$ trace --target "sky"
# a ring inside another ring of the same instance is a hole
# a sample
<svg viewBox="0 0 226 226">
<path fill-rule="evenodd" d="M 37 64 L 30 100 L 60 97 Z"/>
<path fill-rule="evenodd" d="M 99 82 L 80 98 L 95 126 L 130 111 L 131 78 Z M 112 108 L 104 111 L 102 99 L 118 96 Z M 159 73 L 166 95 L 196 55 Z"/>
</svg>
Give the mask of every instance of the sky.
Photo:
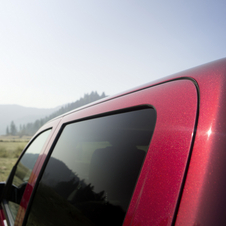
<svg viewBox="0 0 226 226">
<path fill-rule="evenodd" d="M 51 108 L 73 102 L 92 91 L 96 91 L 100 94 L 113 95 L 171 74 L 212 61 L 226 57 L 226 0 L 195 0 L 185 1 L 173 0 L 169 1 L 133 0 L 37 0 L 19 0 L 0 1 L 0 104 L 18 104 L 26 107 Z"/>
</svg>

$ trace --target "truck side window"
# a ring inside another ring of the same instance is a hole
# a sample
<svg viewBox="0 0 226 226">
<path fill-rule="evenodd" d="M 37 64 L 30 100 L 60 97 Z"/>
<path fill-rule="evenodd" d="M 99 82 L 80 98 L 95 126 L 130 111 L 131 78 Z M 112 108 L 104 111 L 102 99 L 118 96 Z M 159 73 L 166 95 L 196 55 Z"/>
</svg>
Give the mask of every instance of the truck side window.
<svg viewBox="0 0 226 226">
<path fill-rule="evenodd" d="M 69 124 L 65 126 L 48 162 L 37 189 L 27 222 L 27 225 L 99 225 L 122 225 L 146 154 L 153 132 L 156 119 L 156 113 L 154 109 L 150 108 L 136 110 L 105 116 Z"/>
<path fill-rule="evenodd" d="M 15 220 L 18 211 L 19 205 L 25 189 L 27 183 L 29 179 L 34 166 L 43 147 L 51 131 L 51 129 L 49 129 L 40 134 L 31 144 L 27 149 L 26 151 L 20 160 L 16 167 L 16 170 L 14 175 L 12 184 L 15 189 L 11 189 L 11 194 L 7 196 L 10 197 L 8 201 L 8 206 L 12 216 L 13 220 Z"/>
</svg>

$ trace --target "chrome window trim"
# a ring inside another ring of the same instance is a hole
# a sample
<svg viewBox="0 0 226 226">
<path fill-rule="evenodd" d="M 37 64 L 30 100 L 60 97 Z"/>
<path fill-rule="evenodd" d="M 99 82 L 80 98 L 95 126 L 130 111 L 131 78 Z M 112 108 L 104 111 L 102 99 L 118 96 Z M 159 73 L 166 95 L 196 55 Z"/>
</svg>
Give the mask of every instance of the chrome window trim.
<svg viewBox="0 0 226 226">
<path fill-rule="evenodd" d="M 9 226 L 8 225 L 8 223 L 13 226 L 14 224 L 14 218 L 13 220 L 12 214 L 8 205 L 8 202 L 5 200 L 3 200 L 2 206 L 4 210 L 7 220 L 3 220 L 5 221 L 4 224 L 5 225 Z M 5 223 L 6 221 L 6 225 Z"/>
</svg>

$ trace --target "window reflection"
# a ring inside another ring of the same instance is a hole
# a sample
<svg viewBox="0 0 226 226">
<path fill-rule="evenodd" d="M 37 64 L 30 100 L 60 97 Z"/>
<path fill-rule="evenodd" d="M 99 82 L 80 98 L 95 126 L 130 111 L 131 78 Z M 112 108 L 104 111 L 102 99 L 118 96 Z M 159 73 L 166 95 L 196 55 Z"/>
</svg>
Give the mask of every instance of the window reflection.
<svg viewBox="0 0 226 226">
<path fill-rule="evenodd" d="M 79 122 L 67 125 L 63 131 L 50 158 L 39 185 L 28 221 L 28 225 L 48 225 L 52 224 L 57 225 L 89 225 L 122 225 L 138 177 L 146 154 L 153 131 L 156 118 L 155 109 L 148 108 L 129 112 L 112 115 Z"/>
</svg>

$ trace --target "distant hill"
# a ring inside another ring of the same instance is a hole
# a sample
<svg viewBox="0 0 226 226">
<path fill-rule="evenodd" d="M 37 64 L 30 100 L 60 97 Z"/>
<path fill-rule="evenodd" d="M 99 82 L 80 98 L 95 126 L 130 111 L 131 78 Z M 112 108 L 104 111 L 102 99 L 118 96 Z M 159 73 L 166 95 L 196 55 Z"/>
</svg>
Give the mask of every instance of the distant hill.
<svg viewBox="0 0 226 226">
<path fill-rule="evenodd" d="M 103 92 L 101 96 L 96 92 L 92 92 L 89 94 L 85 94 L 84 97 L 83 97 L 76 101 L 60 107 L 53 109 L 49 109 L 48 108 L 49 112 L 46 112 L 41 115 L 34 118 L 28 117 L 29 116 L 28 112 L 25 117 L 17 117 L 17 112 L 21 108 L 15 109 L 14 107 L 14 114 L 12 113 L 9 118 L 10 118 L 7 122 L 7 124 L 3 122 L 4 127 L 2 130 L 2 134 L 13 135 L 21 135 L 19 136 L 28 135 L 32 135 L 43 125 L 48 121 L 60 115 L 77 108 L 90 103 L 98 100 L 107 96 Z M 38 112 L 42 109 L 33 108 L 35 114 L 36 110 Z M 2 115 L 6 116 L 6 112 Z M 2 120 L 2 117 L 0 116 L 0 120 Z M 1 114 L 1 108 L 0 110 L 0 114 Z M 22 121 L 26 119 L 26 121 Z M 2 125 L 0 125 L 1 129 Z M 30 110 L 30 108 L 27 109 Z M 1 136 L 1 131 L 0 134 Z"/>
<path fill-rule="evenodd" d="M 25 124 L 29 122 L 31 122 L 51 114 L 54 112 L 55 112 L 61 108 L 59 107 L 49 109 L 33 108 L 25 107 L 18 105 L 0 105 L 0 135 L 4 135 L 6 132 L 6 128 L 13 120 L 16 125 Z"/>
</svg>

